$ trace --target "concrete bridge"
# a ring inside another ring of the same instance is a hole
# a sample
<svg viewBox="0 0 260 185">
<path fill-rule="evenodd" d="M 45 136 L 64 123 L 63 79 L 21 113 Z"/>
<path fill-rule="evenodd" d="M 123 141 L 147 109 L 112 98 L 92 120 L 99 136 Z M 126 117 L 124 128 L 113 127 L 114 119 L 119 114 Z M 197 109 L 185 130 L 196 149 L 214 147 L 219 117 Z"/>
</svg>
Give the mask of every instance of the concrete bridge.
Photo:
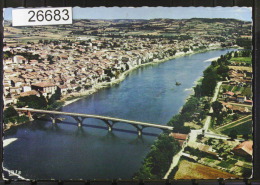
<svg viewBox="0 0 260 185">
<path fill-rule="evenodd" d="M 84 120 L 84 119 L 89 118 L 93 118 L 101 120 L 107 125 L 109 131 L 112 131 L 114 125 L 119 122 L 129 124 L 135 127 L 137 130 L 139 136 L 143 134 L 142 133 L 143 129 L 148 127 L 161 129 L 162 130 L 168 130 L 172 131 L 174 127 L 169 126 L 156 124 L 143 122 L 130 120 L 117 118 L 105 116 L 78 113 L 66 112 L 55 111 L 49 110 L 44 110 L 28 108 L 16 108 L 17 111 L 27 113 L 31 121 L 32 119 L 33 121 L 33 114 L 44 114 L 48 115 L 51 119 L 53 124 L 56 123 L 58 114 L 59 115 L 63 115 L 70 116 L 76 120 L 78 124 L 79 127 L 81 127 Z"/>
</svg>

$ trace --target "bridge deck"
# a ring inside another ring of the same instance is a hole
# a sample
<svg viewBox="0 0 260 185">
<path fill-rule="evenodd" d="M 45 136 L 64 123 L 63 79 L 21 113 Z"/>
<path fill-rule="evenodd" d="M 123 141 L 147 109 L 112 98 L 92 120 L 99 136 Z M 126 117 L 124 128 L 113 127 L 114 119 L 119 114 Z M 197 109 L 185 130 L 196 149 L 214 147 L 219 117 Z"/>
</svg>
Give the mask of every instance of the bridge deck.
<svg viewBox="0 0 260 185">
<path fill-rule="evenodd" d="M 105 116 L 95 115 L 91 114 L 87 114 L 68 112 L 62 112 L 58 111 L 44 110 L 28 108 L 16 108 L 17 111 L 27 111 L 39 113 L 53 114 L 58 115 L 63 115 L 80 117 L 89 118 L 94 118 L 98 119 L 109 120 L 117 122 L 121 122 L 128 123 L 135 125 L 141 125 L 145 127 L 152 127 L 169 130 L 173 130 L 173 127 L 169 126 L 156 124 L 143 122 L 130 120 L 118 118 L 111 117 Z"/>
</svg>

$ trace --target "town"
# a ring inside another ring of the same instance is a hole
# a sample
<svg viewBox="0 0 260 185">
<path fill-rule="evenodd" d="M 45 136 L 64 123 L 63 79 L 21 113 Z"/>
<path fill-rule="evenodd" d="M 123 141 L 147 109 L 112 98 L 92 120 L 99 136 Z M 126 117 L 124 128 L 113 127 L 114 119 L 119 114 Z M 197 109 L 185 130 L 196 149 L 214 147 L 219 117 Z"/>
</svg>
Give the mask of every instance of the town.
<svg viewBox="0 0 260 185">
<path fill-rule="evenodd" d="M 123 24 L 124 20 L 120 21 L 82 20 L 75 21 L 73 26 L 70 25 L 54 27 L 14 28 L 7 23 L 5 27 L 4 68 L 4 83 L 5 105 L 16 104 L 19 96 L 38 95 L 40 91 L 46 97 L 50 97 L 55 91 L 58 87 L 63 97 L 72 93 L 83 92 L 101 82 L 109 82 L 119 77 L 120 74 L 126 71 L 142 64 L 161 60 L 178 55 L 205 49 L 211 49 L 229 46 L 233 46 L 237 38 L 250 36 L 249 29 L 251 25 L 242 21 L 230 20 L 212 20 L 208 19 L 180 20 L 132 20 Z M 224 23 L 227 21 L 233 22 L 227 28 Z M 239 27 L 241 31 L 232 33 L 231 31 Z M 215 27 L 209 28 L 211 23 Z M 88 24 L 87 28 L 83 25 Z M 36 40 L 38 36 L 40 40 Z M 29 40 L 33 37 L 33 41 Z"/>
<path fill-rule="evenodd" d="M 156 169 L 161 174 L 153 174 L 153 168 L 159 168 L 150 164 L 156 164 L 156 159 L 147 162 L 150 166 L 143 165 L 136 175 L 137 178 L 168 178 L 187 179 L 246 177 L 250 177 L 252 166 L 252 89 L 252 82 L 251 23 L 233 19 L 208 19 L 194 18 L 177 20 L 170 19 L 132 20 L 75 20 L 73 25 L 23 27 L 12 27 L 10 22 L 5 21 L 4 56 L 4 105 L 6 110 L 11 107 L 27 107 L 43 109 L 56 109 L 60 106 L 53 105 L 58 103 L 95 92 L 94 90 L 121 80 L 123 76 L 132 70 L 140 66 L 168 60 L 172 58 L 209 50 L 225 48 L 239 48 L 244 50 L 228 53 L 224 56 L 212 61 L 210 66 L 204 71 L 203 78 L 199 80 L 194 90 L 194 94 L 188 99 L 179 114 L 175 116 L 167 124 L 174 127 L 174 133 L 159 137 L 169 144 L 175 145 L 173 138 L 179 143 L 174 152 L 164 151 L 174 160 L 165 162 L 166 166 L 161 165 L 162 170 Z M 26 118 L 20 119 L 21 115 L 14 114 L 6 119 L 6 122 L 23 122 Z M 199 170 L 210 173 L 191 173 L 188 168 L 194 171 Z M 148 154 L 150 160 L 154 154 Z M 165 164 L 159 160 L 157 164 Z M 160 152 L 160 146 L 155 144 Z M 150 170 L 150 174 L 145 174 Z"/>
</svg>

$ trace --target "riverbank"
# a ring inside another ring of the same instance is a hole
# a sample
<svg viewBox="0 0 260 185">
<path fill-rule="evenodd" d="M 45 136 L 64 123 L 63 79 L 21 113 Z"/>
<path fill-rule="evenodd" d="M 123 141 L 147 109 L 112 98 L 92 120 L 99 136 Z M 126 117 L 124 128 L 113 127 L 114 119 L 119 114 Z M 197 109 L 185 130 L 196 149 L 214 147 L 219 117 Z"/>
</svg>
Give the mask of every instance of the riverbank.
<svg viewBox="0 0 260 185">
<path fill-rule="evenodd" d="M 200 95 L 196 90 L 200 84 L 204 77 L 200 77 L 194 82 L 196 86 L 193 86 L 194 92 L 187 97 L 184 105 L 180 108 L 179 113 L 173 116 L 171 120 L 166 124 L 174 127 L 173 132 L 178 133 L 185 134 L 188 136 L 193 128 L 184 124 L 189 122 L 193 122 L 202 128 L 201 121 L 199 120 L 203 120 L 206 118 L 206 114 L 209 112 L 209 108 L 205 109 L 205 101 L 206 101 L 205 97 Z M 165 168 L 163 169 L 165 172 L 165 177 L 160 174 L 154 174 L 149 166 L 153 166 L 155 162 L 147 159 L 154 157 L 155 153 L 154 152 L 154 148 L 156 148 L 153 144 L 150 151 L 144 159 L 142 165 L 139 170 L 133 178 L 141 178 L 143 179 L 156 177 L 161 179 L 162 178 L 168 178 L 169 174 L 173 177 L 177 171 L 175 170 L 179 163 L 180 157 L 181 159 L 182 152 L 186 146 L 186 144 L 180 146 L 182 150 L 177 150 L 173 156 L 172 164 L 170 160 L 165 162 L 166 164 L 168 163 L 170 167 L 168 171 L 165 171 Z M 209 59 L 205 61 L 212 61 L 216 60 L 221 57 L 216 57 Z M 160 140 L 159 136 L 155 144 L 164 142 Z M 166 155 L 162 154 L 161 155 L 162 158 L 167 158 Z M 212 100 L 215 100 L 216 95 L 215 93 Z M 204 108 L 198 111 L 202 106 Z M 210 66 L 203 71 L 206 71 Z M 171 137 L 169 134 L 168 136 L 170 139 Z"/>
<path fill-rule="evenodd" d="M 93 87 L 87 90 L 81 92 L 75 93 L 76 92 L 72 93 L 62 98 L 62 101 L 64 101 L 64 103 L 63 107 L 73 103 L 92 94 L 97 92 L 99 90 L 105 88 L 110 87 L 114 85 L 118 84 L 124 80 L 127 76 L 129 74 L 133 71 L 139 68 L 150 65 L 155 65 L 171 60 L 181 57 L 182 57 L 199 53 L 201 53 L 213 50 L 225 49 L 226 48 L 216 47 L 210 47 L 212 48 L 207 48 L 195 51 L 182 52 L 178 52 L 173 56 L 164 58 L 164 59 L 152 61 L 153 62 L 148 62 L 134 67 L 128 70 L 121 73 L 117 79 L 114 79 L 110 82 L 103 82 L 95 84 Z M 218 58 L 217 57 L 213 59 L 215 60 Z"/>
</svg>

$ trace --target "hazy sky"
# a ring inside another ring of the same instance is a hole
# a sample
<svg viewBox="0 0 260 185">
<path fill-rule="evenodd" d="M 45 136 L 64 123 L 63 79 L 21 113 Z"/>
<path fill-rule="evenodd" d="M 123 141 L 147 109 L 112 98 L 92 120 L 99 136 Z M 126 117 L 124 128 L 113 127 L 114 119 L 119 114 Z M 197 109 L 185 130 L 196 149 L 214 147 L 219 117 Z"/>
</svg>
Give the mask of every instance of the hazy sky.
<svg viewBox="0 0 260 185">
<path fill-rule="evenodd" d="M 171 8 L 163 7 L 149 7 L 129 8 L 125 7 L 121 8 L 115 7 L 108 8 L 104 7 L 86 8 L 81 8 L 75 7 L 77 8 L 73 8 L 73 18 L 76 19 L 84 18 L 87 19 L 142 19 L 165 18 L 177 19 L 194 18 L 232 18 L 249 21 L 252 21 L 252 8 L 242 7 L 169 7 Z M 8 20 L 12 20 L 11 9 L 13 8 L 6 8 L 4 11 L 4 18 Z"/>
</svg>

